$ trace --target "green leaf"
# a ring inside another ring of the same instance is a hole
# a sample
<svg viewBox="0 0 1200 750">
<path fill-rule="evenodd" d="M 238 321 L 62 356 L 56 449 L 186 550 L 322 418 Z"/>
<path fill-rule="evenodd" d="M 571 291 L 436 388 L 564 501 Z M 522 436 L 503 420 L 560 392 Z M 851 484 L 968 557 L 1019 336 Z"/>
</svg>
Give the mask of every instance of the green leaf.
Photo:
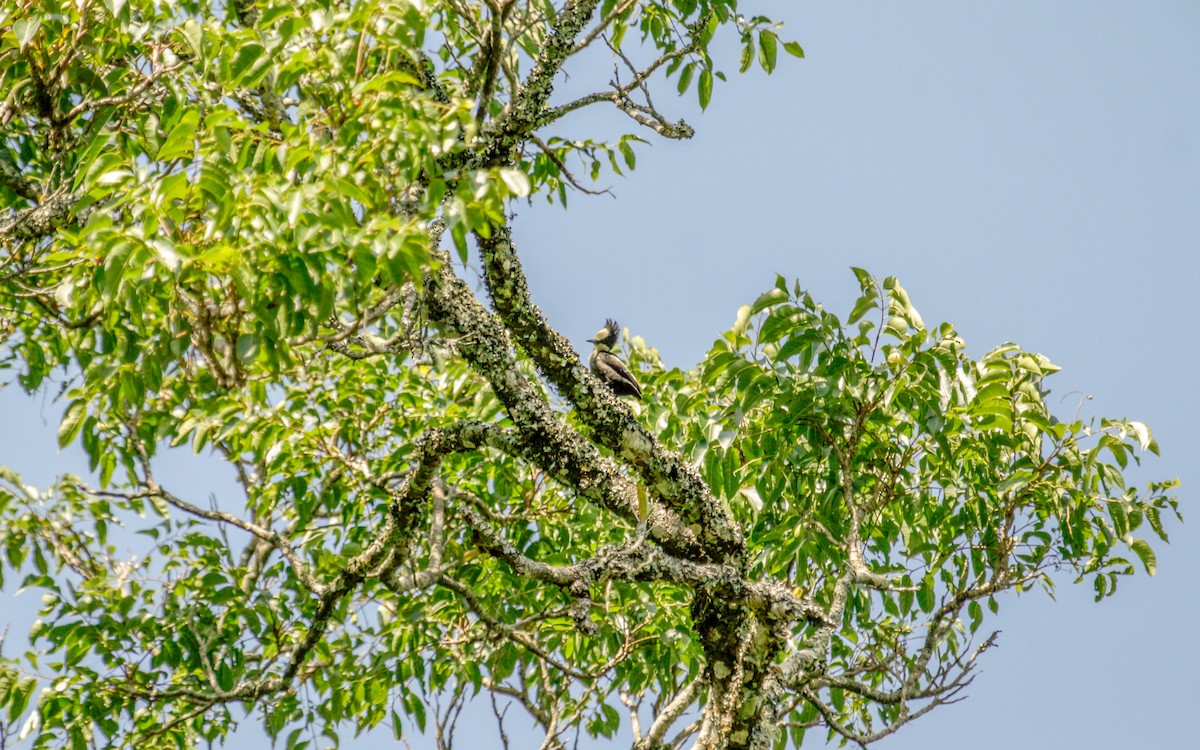
<svg viewBox="0 0 1200 750">
<path fill-rule="evenodd" d="M 499 171 L 502 182 L 508 190 L 511 196 L 522 197 L 529 195 L 530 191 L 530 184 L 528 176 L 520 170 L 513 168 L 501 168 Z"/>
<path fill-rule="evenodd" d="M 133 172 L 127 169 L 119 168 L 101 174 L 93 181 L 99 185 L 106 186 L 125 183 L 133 176 Z"/>
<path fill-rule="evenodd" d="M 872 275 L 865 269 L 858 267 L 852 267 L 850 269 L 855 276 L 860 285 L 861 289 L 873 288 L 875 285 L 875 281 Z"/>
<path fill-rule="evenodd" d="M 238 50 L 230 64 L 229 75 L 231 82 L 238 86 L 252 88 L 258 85 L 269 70 L 271 59 L 262 45 L 255 42 L 250 42 L 240 45 Z"/>
<path fill-rule="evenodd" d="M 188 49 L 191 55 L 200 60 L 203 55 L 203 28 L 199 22 L 194 18 L 187 18 L 180 25 L 175 28 L 175 32 L 182 38 Z"/>
<path fill-rule="evenodd" d="M 738 310 L 734 325 L 731 330 L 735 334 L 739 336 L 743 335 L 747 329 L 752 312 L 751 306 L 747 305 L 741 305 Z"/>
<path fill-rule="evenodd" d="M 760 65 L 767 73 L 771 73 L 775 69 L 777 60 L 777 37 L 773 31 L 765 30 L 759 34 L 759 61 Z"/>
<path fill-rule="evenodd" d="M 743 35 L 741 55 L 739 62 L 739 73 L 744 73 L 749 69 L 753 62 L 754 58 L 754 47 L 752 38 L 749 34 Z"/>
<path fill-rule="evenodd" d="M 264 29 L 269 28 L 273 25 L 281 18 L 295 13 L 297 10 L 288 3 L 280 3 L 277 5 L 270 5 L 262 11 L 257 22 L 258 27 Z"/>
<path fill-rule="evenodd" d="M 87 414 L 86 402 L 82 399 L 76 399 L 71 402 L 65 412 L 58 430 L 58 442 L 59 448 L 65 447 L 75 439 Z"/>
<path fill-rule="evenodd" d="M 134 243 L 123 238 L 118 238 L 114 244 L 110 247 L 103 265 L 103 284 L 101 290 L 102 299 L 107 302 L 111 301 L 115 296 L 124 277 L 125 270 L 135 249 Z"/>
<path fill-rule="evenodd" d="M 121 18 L 123 12 L 127 5 L 126 0 L 104 0 L 104 4 L 114 18 Z"/>
<path fill-rule="evenodd" d="M 467 265 L 469 258 L 469 249 L 467 243 L 466 226 L 461 222 L 456 222 L 450 226 L 451 237 L 453 241 L 459 258 L 463 265 Z"/>
<path fill-rule="evenodd" d="M 236 345 L 236 351 L 238 360 L 244 364 L 253 362 L 258 353 L 261 341 L 259 336 L 248 334 L 243 334 L 238 337 Z"/>
<path fill-rule="evenodd" d="M 1124 503 L 1118 499 L 1110 499 L 1108 502 L 1108 510 L 1113 523 L 1114 530 L 1117 536 L 1122 538 L 1129 533 L 1129 528 L 1128 517 Z"/>
<path fill-rule="evenodd" d="M 794 41 L 789 42 L 785 42 L 784 47 L 785 51 L 797 58 L 804 58 L 805 54 L 800 44 Z"/>
<path fill-rule="evenodd" d="M 636 168 L 636 157 L 635 153 L 627 140 L 622 140 L 619 144 L 619 149 L 624 159 L 626 166 L 631 170 Z"/>
<path fill-rule="evenodd" d="M 713 81 L 713 76 L 711 71 L 706 68 L 701 71 L 698 87 L 698 96 L 701 109 L 706 109 L 711 100 Z"/>
<path fill-rule="evenodd" d="M 1141 561 L 1148 575 L 1155 576 L 1157 567 L 1156 556 L 1149 544 L 1145 541 L 1141 539 L 1134 539 L 1129 545 Z"/>
<path fill-rule="evenodd" d="M 423 702 L 417 695 L 412 702 L 412 707 L 413 716 L 421 732 L 425 732 L 426 728 L 426 711 Z"/>
<path fill-rule="evenodd" d="M 37 680 L 28 678 L 19 682 L 12 690 L 9 697 L 9 724 L 15 724 L 27 707 L 32 696 L 37 687 Z"/>
<path fill-rule="evenodd" d="M 774 288 L 759 296 L 750 308 L 750 315 L 754 315 L 766 308 L 776 306 L 789 300 L 789 294 L 784 290 L 778 288 Z"/>
<path fill-rule="evenodd" d="M 38 15 L 34 15 L 14 22 L 13 26 L 13 30 L 17 40 L 19 50 L 23 52 L 28 44 L 30 43 L 39 30 L 42 20 L 42 16 Z"/>
<path fill-rule="evenodd" d="M 931 573 L 923 579 L 921 584 L 916 593 L 917 602 L 921 610 L 926 613 L 932 613 L 935 603 L 934 578 Z"/>
<path fill-rule="evenodd" d="M 869 312 L 878 309 L 879 305 L 878 300 L 878 295 L 873 289 L 868 293 L 863 295 L 858 299 L 847 320 L 848 324 L 855 324 L 860 320 Z"/>
<path fill-rule="evenodd" d="M 179 122 L 171 129 L 157 155 L 157 159 L 164 162 L 179 158 L 192 156 L 195 146 L 195 136 L 199 119 L 199 109 L 190 109 L 184 113 Z"/>
<path fill-rule="evenodd" d="M 1169 537 L 1162 524 L 1160 512 L 1158 508 L 1152 506 L 1147 508 L 1146 516 L 1152 529 L 1160 539 L 1165 542 L 1169 542 Z"/>
<path fill-rule="evenodd" d="M 973 600 L 968 603 L 968 614 L 970 622 L 970 632 L 976 632 L 982 623 L 983 617 L 982 608 L 978 601 Z"/>
<path fill-rule="evenodd" d="M 355 88 L 358 93 L 366 93 L 376 91 L 394 91 L 399 87 L 419 86 L 420 82 L 416 77 L 403 71 L 390 71 L 370 78 Z"/>
<path fill-rule="evenodd" d="M 1136 421 L 1131 421 L 1127 424 L 1137 438 L 1140 447 L 1144 450 L 1149 450 L 1157 454 L 1158 450 L 1157 444 L 1154 440 L 1148 427 L 1144 423 Z"/>
<path fill-rule="evenodd" d="M 1005 383 L 994 382 L 983 387 L 976 393 L 974 401 L 980 405 L 998 401 L 1003 402 L 1007 405 L 1011 397 L 1011 392 Z"/>
<path fill-rule="evenodd" d="M 677 90 L 679 94 L 683 94 L 690 85 L 695 69 L 695 63 L 689 63 L 684 66 L 680 72 L 679 80 L 677 82 Z"/>
<path fill-rule="evenodd" d="M 219 688 L 226 691 L 231 690 L 235 683 L 235 677 L 232 671 L 226 663 L 219 663 L 216 669 L 216 679 Z"/>
</svg>

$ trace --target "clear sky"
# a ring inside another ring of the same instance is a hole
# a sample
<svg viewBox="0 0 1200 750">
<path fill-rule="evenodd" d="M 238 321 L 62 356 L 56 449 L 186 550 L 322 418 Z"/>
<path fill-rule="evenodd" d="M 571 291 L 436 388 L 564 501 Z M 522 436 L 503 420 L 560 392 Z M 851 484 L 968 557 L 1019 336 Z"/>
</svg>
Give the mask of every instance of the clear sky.
<svg viewBox="0 0 1200 750">
<path fill-rule="evenodd" d="M 736 309 L 770 286 L 776 273 L 796 279 L 834 311 L 847 312 L 857 288 L 849 266 L 899 277 L 927 323 L 954 322 L 975 356 L 1008 339 L 1046 355 L 1065 369 L 1048 382 L 1067 416 L 1086 395 L 1085 413 L 1145 420 L 1156 433 L 1164 458 L 1149 460 L 1139 480 L 1179 477 L 1189 525 L 1171 524 L 1172 545 L 1158 545 L 1159 574 L 1124 579 L 1116 597 L 1094 605 L 1090 587 L 1061 579 L 1056 603 L 1040 593 L 1005 600 L 992 624 L 1003 631 L 965 702 L 938 710 L 877 745 L 885 750 L 1086 747 L 1098 750 L 1200 747 L 1200 727 L 1194 722 L 1200 670 L 1200 547 L 1192 502 L 1200 443 L 1194 382 L 1200 367 L 1192 318 L 1200 252 L 1200 2 L 826 2 L 743 2 L 746 12 L 763 12 L 788 23 L 782 36 L 802 42 L 807 60 L 781 56 L 776 74 L 737 76 L 735 48 L 723 60 L 731 82 L 717 85 L 708 113 L 664 92 L 655 101 L 671 117 L 685 117 L 698 131 L 690 143 L 649 139 L 631 176 L 607 181 L 616 198 L 575 196 L 565 214 L 557 205 L 518 206 L 514 230 L 535 298 L 555 326 L 579 345 L 610 315 L 658 348 L 667 364 L 686 367 L 700 360 L 714 336 L 733 322 Z M 0 393 L 0 460 L 42 483 L 75 459 L 53 452 L 57 407 L 30 402 L 10 387 Z M 568 86 L 587 90 L 608 82 L 611 61 L 594 70 L 574 69 Z M 561 132 L 595 136 L 593 115 L 580 113 Z M 598 120 L 624 128 L 622 118 Z"/>
</svg>

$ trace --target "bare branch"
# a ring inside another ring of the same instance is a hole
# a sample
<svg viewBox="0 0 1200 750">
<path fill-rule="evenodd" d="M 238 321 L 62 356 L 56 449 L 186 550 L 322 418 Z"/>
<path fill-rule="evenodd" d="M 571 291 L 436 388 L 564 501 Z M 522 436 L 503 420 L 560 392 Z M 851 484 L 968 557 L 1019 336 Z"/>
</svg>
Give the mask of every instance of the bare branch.
<svg viewBox="0 0 1200 750">
<path fill-rule="evenodd" d="M 688 139 L 694 136 L 694 129 L 682 120 L 673 124 L 657 111 L 654 105 L 646 82 L 654 73 L 667 64 L 698 52 L 700 47 L 696 40 L 689 44 L 658 57 L 646 67 L 640 70 L 620 49 L 609 43 L 609 47 L 634 75 L 629 83 L 621 84 L 616 76 L 610 81 L 611 91 L 590 94 L 554 108 L 551 112 L 550 121 L 556 120 L 574 111 L 599 102 L 608 101 L 641 125 L 651 129 L 670 139 Z M 642 92 L 646 104 L 637 104 L 629 96 L 636 90 Z"/>
</svg>

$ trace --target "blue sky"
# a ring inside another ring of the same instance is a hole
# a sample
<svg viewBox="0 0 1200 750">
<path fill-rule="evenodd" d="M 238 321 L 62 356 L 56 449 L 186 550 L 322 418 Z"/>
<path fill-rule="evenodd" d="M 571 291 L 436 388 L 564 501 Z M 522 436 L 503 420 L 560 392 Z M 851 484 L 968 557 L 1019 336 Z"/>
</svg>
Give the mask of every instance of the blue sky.
<svg viewBox="0 0 1200 750">
<path fill-rule="evenodd" d="M 1194 381 L 1198 366 L 1193 306 L 1200 259 L 1200 3 L 1178 1 L 1141 3 L 763 2 L 743 5 L 787 22 L 783 36 L 802 42 L 807 60 L 782 56 L 776 74 L 736 76 L 736 48 L 725 50 L 730 84 L 718 84 L 708 113 L 664 91 L 655 101 L 671 118 L 686 117 L 698 132 L 690 143 L 649 138 L 633 175 L 604 182 L 617 197 L 574 196 L 566 213 L 557 205 L 518 206 L 514 230 L 536 300 L 555 326 L 580 347 L 610 315 L 658 348 L 667 364 L 686 367 L 700 360 L 714 336 L 778 274 L 797 279 L 832 310 L 848 311 L 857 287 L 850 266 L 899 277 L 928 324 L 951 321 L 976 355 L 1008 339 L 1046 355 L 1065 369 L 1049 382 L 1066 415 L 1086 396 L 1085 413 L 1143 419 L 1155 432 L 1164 453 L 1136 475 L 1142 480 L 1179 477 L 1187 515 L 1200 451 Z M 1200 731 L 1192 721 L 1200 656 L 1194 625 L 1200 618 L 1200 545 L 1193 525 L 1171 524 L 1172 545 L 1158 547 L 1159 575 L 1126 578 L 1115 598 L 1094 605 L 1090 588 L 1061 579 L 1056 603 L 1040 593 L 1005 600 L 994 625 L 1002 630 L 999 648 L 987 654 L 967 702 L 940 709 L 877 745 L 884 750 L 1022 747 L 1200 747 Z M 58 407 L 27 399 L 11 387 L 0 392 L 0 461 L 43 483 L 77 459 L 53 450 Z M 578 114 L 560 132 L 587 136 L 625 123 L 607 114 Z M 603 59 L 598 70 L 574 70 L 569 87 L 604 88 L 612 65 Z"/>
</svg>

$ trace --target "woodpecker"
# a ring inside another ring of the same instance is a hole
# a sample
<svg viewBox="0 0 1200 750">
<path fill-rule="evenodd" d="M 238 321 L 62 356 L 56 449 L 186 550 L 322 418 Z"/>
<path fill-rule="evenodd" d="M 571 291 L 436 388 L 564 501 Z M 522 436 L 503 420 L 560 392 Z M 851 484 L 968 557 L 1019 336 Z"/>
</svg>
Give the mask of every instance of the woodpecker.
<svg viewBox="0 0 1200 750">
<path fill-rule="evenodd" d="M 588 342 L 594 344 L 594 348 L 588 360 L 591 371 L 616 395 L 630 395 L 638 398 L 642 397 L 641 387 L 628 367 L 612 353 L 620 334 L 620 328 L 615 320 L 607 319 L 604 327 L 597 332 Z"/>
</svg>

